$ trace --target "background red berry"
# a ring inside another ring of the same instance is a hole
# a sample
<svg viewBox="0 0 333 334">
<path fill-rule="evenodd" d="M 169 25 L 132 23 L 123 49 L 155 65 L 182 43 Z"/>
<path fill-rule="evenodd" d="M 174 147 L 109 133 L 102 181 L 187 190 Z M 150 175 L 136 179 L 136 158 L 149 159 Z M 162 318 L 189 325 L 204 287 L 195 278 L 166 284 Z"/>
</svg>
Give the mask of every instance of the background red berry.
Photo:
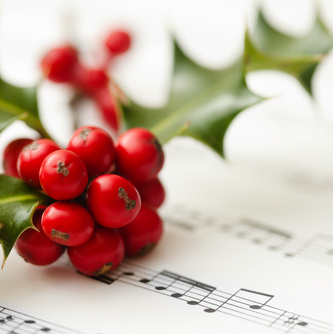
<svg viewBox="0 0 333 334">
<path fill-rule="evenodd" d="M 19 175 L 17 169 L 17 159 L 23 148 L 25 146 L 31 143 L 33 140 L 29 138 L 20 138 L 10 142 L 5 148 L 3 155 L 3 168 L 6 175 L 14 176 L 15 177 L 19 177 Z"/>
<path fill-rule="evenodd" d="M 31 228 L 22 233 L 20 237 L 16 241 L 15 247 L 19 255 L 23 257 L 26 261 L 32 264 L 41 266 L 50 264 L 56 261 L 65 251 L 65 247 L 50 240 L 44 233 L 41 227 L 41 217 L 44 210 L 37 208 L 33 216 L 33 223 L 37 230 Z"/>
<path fill-rule="evenodd" d="M 162 168 L 164 163 L 164 154 L 162 147 L 153 133 L 146 129 L 142 128 L 133 128 L 128 130 L 121 135 L 119 137 L 116 144 L 117 156 L 116 162 L 119 173 L 125 177 L 136 183 L 140 183 L 149 181 L 155 179 Z"/>
<path fill-rule="evenodd" d="M 121 125 L 121 121 L 120 108 L 115 98 L 110 91 L 109 87 L 104 87 L 95 92 L 94 99 L 97 106 L 101 113 L 104 120 L 109 127 L 116 133 L 118 133 Z"/>
<path fill-rule="evenodd" d="M 125 225 L 132 221 L 139 211 L 141 206 L 141 200 L 138 192 L 131 182 L 120 176 L 112 174 L 107 174 L 98 177 L 91 182 L 87 189 L 87 205 L 89 210 L 92 214 L 96 222 L 106 227 L 117 228 Z"/>
<path fill-rule="evenodd" d="M 125 247 L 125 251 L 126 255 L 131 257 L 143 255 L 151 251 L 155 246 L 161 238 L 163 233 L 163 225 L 162 220 L 154 208 L 144 203 L 143 202 L 140 211 L 131 223 L 119 229 L 124 241 Z"/>
<path fill-rule="evenodd" d="M 73 247 L 68 247 L 68 255 L 70 260 L 76 269 L 85 274 L 91 276 L 98 276 L 103 274 L 118 267 L 124 258 L 124 244 L 118 229 L 110 229 L 96 224 L 92 237 L 85 243 L 79 246 Z"/>
<path fill-rule="evenodd" d="M 122 30 L 115 30 L 117 31 L 112 31 L 107 37 L 105 41 L 105 45 L 107 49 L 110 53 L 115 55 L 120 54 L 125 52 L 129 49 L 131 44 L 131 40 L 130 36 L 126 31 Z"/>
<path fill-rule="evenodd" d="M 77 154 L 82 160 L 86 166 L 90 177 L 97 176 L 102 174 L 108 172 L 115 161 L 116 152 L 112 137 L 104 130 L 100 128 L 91 126 L 84 126 L 79 128 L 75 131 L 68 144 L 67 149 Z"/>
<path fill-rule="evenodd" d="M 69 83 L 72 81 L 75 68 L 78 61 L 77 56 L 77 52 L 72 46 L 68 45 L 64 45 L 52 49 L 48 52 L 44 56 L 41 61 L 41 66 L 44 76 L 50 80 L 59 83 Z"/>
<path fill-rule="evenodd" d="M 51 153 L 44 159 L 40 169 L 39 178 L 42 188 L 46 193 L 48 195 L 54 199 L 59 200 L 66 200 L 73 199 L 78 196 L 84 191 L 88 181 L 88 174 L 86 166 L 78 155 L 68 150 L 58 150 Z"/>
<path fill-rule="evenodd" d="M 44 233 L 53 241 L 66 246 L 75 246 L 80 245 L 89 240 L 94 230 L 94 220 L 88 211 L 82 206 L 76 203 L 71 202 L 57 201 L 46 208 L 43 214 L 41 223 Z"/>
<path fill-rule="evenodd" d="M 78 65 L 76 68 L 74 78 L 74 84 L 76 88 L 80 90 L 89 95 L 93 96 L 99 90 L 105 87 L 108 87 L 109 79 L 105 71 L 98 69 L 88 68 L 82 65 Z"/>
<path fill-rule="evenodd" d="M 136 187 L 139 192 L 141 199 L 141 201 L 147 203 L 156 208 L 160 207 L 163 203 L 165 199 L 166 195 L 164 187 L 160 180 L 157 178 L 150 181 L 145 182 L 143 183 L 135 184 Z"/>
<path fill-rule="evenodd" d="M 41 188 L 39 180 L 39 171 L 42 163 L 46 156 L 55 151 L 61 148 L 53 141 L 49 139 L 42 138 L 32 142 L 23 148 L 17 159 L 17 168 L 20 178 L 22 179 L 28 184 L 36 188 Z"/>
</svg>

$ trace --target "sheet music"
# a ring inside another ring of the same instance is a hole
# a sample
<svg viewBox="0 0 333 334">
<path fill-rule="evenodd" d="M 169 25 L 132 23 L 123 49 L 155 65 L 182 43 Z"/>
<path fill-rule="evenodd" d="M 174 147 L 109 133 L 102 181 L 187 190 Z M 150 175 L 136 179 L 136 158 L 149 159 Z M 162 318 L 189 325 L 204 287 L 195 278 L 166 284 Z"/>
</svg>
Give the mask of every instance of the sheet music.
<svg viewBox="0 0 333 334">
<path fill-rule="evenodd" d="M 112 332 L 123 333 L 153 333 L 160 332 L 209 334 L 222 332 L 237 333 L 244 331 L 248 333 L 333 333 L 333 288 L 333 230 L 331 226 L 331 198 L 327 196 L 314 204 L 316 196 L 287 187 L 277 179 L 262 177 L 222 161 L 211 153 L 183 142 L 174 141 L 165 149 L 169 158 L 162 176 L 168 195 L 167 201 L 160 211 L 164 221 L 165 229 L 163 239 L 154 251 L 143 258 L 126 260 L 118 269 L 98 278 L 90 278 L 76 272 L 65 256 L 53 265 L 46 267 L 36 267 L 26 263 L 13 251 L 0 275 L 0 334 L 57 333 L 107 334 Z M 201 159 L 183 155 L 186 146 L 192 152 L 201 152 Z M 201 171 L 209 167 L 212 172 L 202 179 L 197 178 Z M 198 166 L 191 169 L 191 176 L 187 168 L 196 161 Z M 189 181 L 194 178 L 198 179 L 196 185 Z M 313 223 L 314 215 L 318 220 Z M 287 209 L 285 203 L 291 203 Z M 300 213 L 300 206 L 305 209 Z"/>
<path fill-rule="evenodd" d="M 130 334 L 178 333 L 183 334 L 261 334 L 282 333 L 333 334 L 333 186 L 333 133 L 329 125 L 319 124 L 314 116 L 314 108 L 308 97 L 293 80 L 271 73 L 268 81 L 265 73 L 253 73 L 246 78 L 251 88 L 260 95 L 278 97 L 259 105 L 241 115 L 228 131 L 225 143 L 228 160 L 224 161 L 199 143 L 183 138 L 173 140 L 165 146 L 166 160 L 161 176 L 167 192 L 167 200 L 161 210 L 165 230 L 161 241 L 153 252 L 141 258 L 127 260 L 116 270 L 97 278 L 90 278 L 76 272 L 65 255 L 58 262 L 46 267 L 36 267 L 24 262 L 13 249 L 0 276 L 0 334 Z M 139 48 L 138 56 L 123 63 L 115 75 L 116 81 L 128 88 L 133 96 L 157 104 L 166 99 L 169 77 L 163 69 L 171 67 L 166 57 L 168 40 L 162 27 L 155 25 L 160 18 L 142 10 L 142 33 L 150 37 L 144 45 L 155 45 L 147 52 Z M 22 40 L 22 27 L 37 29 L 29 31 L 31 36 L 41 36 L 38 21 L 29 19 L 41 4 L 36 1 L 35 8 L 18 6 L 6 13 L 7 38 L 2 39 L 3 50 L 9 49 L 1 70 L 8 75 L 17 72 L 16 81 L 32 69 L 31 63 L 23 64 L 25 57 L 18 57 L 17 46 L 28 48 L 31 39 Z M 44 93 L 55 88 L 45 82 L 40 89 L 41 108 L 57 139 L 65 142 L 70 130 L 64 114 L 60 125 L 52 117 L 52 106 L 55 116 L 67 108 L 62 91 L 55 91 L 49 100 Z M 89 18 L 87 27 L 95 28 L 90 11 L 99 16 L 95 2 L 85 1 L 84 17 Z M 216 43 L 216 35 L 206 32 L 204 39 L 212 36 L 214 46 L 222 46 L 210 54 L 226 55 L 226 44 Z M 119 5 L 125 9 L 119 14 L 129 13 L 132 5 L 117 2 L 110 12 L 117 19 Z M 330 80 L 319 81 L 328 91 L 327 110 L 332 107 Z M 53 31 L 49 16 L 39 15 L 45 31 Z M 192 37 L 192 49 L 209 52 L 209 48 L 200 46 L 197 36 Z M 134 15 L 128 23 L 141 24 L 132 0 Z M 12 128 L 12 134 L 2 133 L 1 138 L 23 132 L 23 128 Z M 88 46 L 85 36 L 76 36 L 83 41 L 84 51 Z M 192 14 L 184 5 L 183 12 L 188 16 Z M 220 23 L 223 10 L 216 10 Z M 235 40 L 228 29 L 227 40 Z M 178 16 L 178 25 L 187 21 Z M 179 0 L 170 5 L 178 8 Z M 155 40 L 164 40 L 165 44 L 158 44 Z M 45 43 L 51 42 L 45 34 Z M 200 32 L 206 26 L 201 23 Z M 23 23 L 26 17 L 31 21 Z"/>
</svg>

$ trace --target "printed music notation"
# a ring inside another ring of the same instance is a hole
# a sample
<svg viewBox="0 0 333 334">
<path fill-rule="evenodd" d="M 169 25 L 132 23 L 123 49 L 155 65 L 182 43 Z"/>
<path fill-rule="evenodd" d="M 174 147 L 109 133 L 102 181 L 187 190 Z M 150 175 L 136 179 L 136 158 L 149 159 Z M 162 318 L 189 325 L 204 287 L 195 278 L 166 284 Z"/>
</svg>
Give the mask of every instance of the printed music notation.
<svg viewBox="0 0 333 334">
<path fill-rule="evenodd" d="M 117 281 L 128 284 L 165 295 L 178 300 L 185 302 L 189 305 L 202 307 L 204 312 L 210 314 L 214 314 L 222 313 L 263 325 L 284 333 L 333 334 L 333 324 L 326 323 L 268 305 L 274 296 L 270 294 L 241 288 L 234 293 L 230 293 L 219 290 L 215 287 L 166 270 L 158 272 L 136 264 L 130 263 L 125 261 L 120 267 L 113 271 L 94 279 L 107 284 L 111 284 Z"/>
<path fill-rule="evenodd" d="M 70 329 L 27 315 L 4 307 L 0 306 L 0 334 L 40 334 L 44 333 L 55 334 L 84 334 L 84 333 Z"/>
<path fill-rule="evenodd" d="M 209 228 L 216 230 L 224 234 L 229 234 L 237 238 L 249 241 L 268 250 L 279 252 L 284 256 L 288 258 L 298 257 L 305 260 L 312 261 L 328 266 L 333 267 L 333 236 L 324 234 L 320 234 L 307 238 L 275 228 L 266 223 L 260 222 L 254 219 L 245 218 L 231 219 L 231 223 L 229 218 L 219 220 L 211 217 L 205 217 L 203 214 L 181 208 L 174 207 L 171 211 L 171 208 L 164 216 L 165 222 L 180 227 L 189 231 L 197 231 L 198 229 Z"/>
</svg>

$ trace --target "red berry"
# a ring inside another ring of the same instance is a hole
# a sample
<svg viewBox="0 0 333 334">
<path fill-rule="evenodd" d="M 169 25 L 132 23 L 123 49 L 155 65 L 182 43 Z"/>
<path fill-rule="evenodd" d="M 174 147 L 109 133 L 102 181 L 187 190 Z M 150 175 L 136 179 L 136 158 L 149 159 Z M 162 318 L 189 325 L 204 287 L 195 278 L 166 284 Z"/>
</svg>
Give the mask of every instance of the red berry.
<svg viewBox="0 0 333 334">
<path fill-rule="evenodd" d="M 50 153 L 44 160 L 40 168 L 39 178 L 41 186 L 46 193 L 48 195 L 54 199 L 59 200 L 67 200 L 76 198 L 84 191 L 88 181 L 88 174 L 87 169 L 84 163 L 78 155 L 68 150 L 57 150 L 57 151 Z"/>
<path fill-rule="evenodd" d="M 109 127 L 118 134 L 121 122 L 121 118 L 120 111 L 119 107 L 109 88 L 107 86 L 102 88 L 95 93 L 94 100 L 97 106 L 101 113 L 104 120 Z"/>
<path fill-rule="evenodd" d="M 87 192 L 87 205 L 89 210 L 92 214 L 96 222 L 106 227 L 112 228 L 116 228 L 124 226 L 132 221 L 139 211 L 141 206 L 141 200 L 138 192 L 131 182 L 120 176 L 112 174 L 106 174 L 101 176 L 100 176 L 93 180 L 88 187 Z"/>
<path fill-rule="evenodd" d="M 131 44 L 131 40 L 130 36 L 126 31 L 120 30 L 115 30 L 117 31 L 112 31 L 107 37 L 105 41 L 105 45 L 107 49 L 110 53 L 115 55 L 120 54 L 125 52 L 129 49 Z"/>
<path fill-rule="evenodd" d="M 23 232 L 17 240 L 15 246 L 18 253 L 21 256 L 28 262 L 35 265 L 48 265 L 56 261 L 65 251 L 65 247 L 50 240 L 44 233 L 41 227 L 41 218 L 43 213 L 43 209 L 37 208 L 33 216 L 33 223 L 36 229 L 31 228 Z"/>
<path fill-rule="evenodd" d="M 116 144 L 117 156 L 116 164 L 120 174 L 136 183 L 140 183 L 149 181 L 155 179 L 162 168 L 164 163 L 164 153 L 157 139 L 149 130 L 142 128 L 133 128 L 120 135 Z"/>
<path fill-rule="evenodd" d="M 11 141 L 8 145 L 7 145 L 4 151 L 3 156 L 3 166 L 5 174 L 16 177 L 20 177 L 19 176 L 17 169 L 17 161 L 18 157 L 24 146 L 25 146 L 29 144 L 34 140 L 27 138 L 22 138 Z"/>
<path fill-rule="evenodd" d="M 125 251 L 126 255 L 131 257 L 143 255 L 147 253 L 152 250 L 159 240 L 161 239 L 163 231 L 163 225 L 162 220 L 155 209 L 144 203 L 143 202 L 140 211 L 131 223 L 119 229 L 124 241 L 125 247 Z"/>
<path fill-rule="evenodd" d="M 67 149 L 77 154 L 82 160 L 86 166 L 90 177 L 100 175 L 109 171 L 115 160 L 115 155 L 116 153 L 112 137 L 107 132 L 100 128 L 91 126 L 85 126 L 77 129 L 74 133 L 68 144 Z"/>
<path fill-rule="evenodd" d="M 117 229 L 111 229 L 96 225 L 92 237 L 85 243 L 79 246 L 68 248 L 68 255 L 70 260 L 76 269 L 84 274 L 91 276 L 98 276 L 106 273 L 111 270 L 116 269 L 122 261 L 124 257 L 124 244 L 119 232 Z"/>
<path fill-rule="evenodd" d="M 46 156 L 55 151 L 61 148 L 53 141 L 49 139 L 42 138 L 34 141 L 27 145 L 23 149 L 19 155 L 17 161 L 17 168 L 20 178 L 24 180 L 28 184 L 36 188 L 41 188 L 39 180 L 39 173 L 40 167 L 42 163 Z"/>
<path fill-rule="evenodd" d="M 94 220 L 88 211 L 82 206 L 76 203 L 70 202 L 64 202 L 58 201 L 47 207 L 42 216 L 42 228 L 45 234 L 54 242 L 67 246 L 77 246 L 82 244 L 89 240 L 94 230 Z"/>
<path fill-rule="evenodd" d="M 41 66 L 44 76 L 50 80 L 59 83 L 70 83 L 72 80 L 75 67 L 78 61 L 77 54 L 76 50 L 70 45 L 66 45 L 51 49 L 41 60 Z"/>
<path fill-rule="evenodd" d="M 97 91 L 105 87 L 108 87 L 109 79 L 105 71 L 98 69 L 93 69 L 87 68 L 81 65 L 76 67 L 74 78 L 74 84 L 77 88 L 77 89 L 81 90 L 85 93 L 90 95 L 94 95 Z"/>
<path fill-rule="evenodd" d="M 165 195 L 165 190 L 161 181 L 157 178 L 150 181 L 144 182 L 146 183 L 135 184 L 136 187 L 140 195 L 141 199 L 141 201 L 147 203 L 152 206 L 156 208 L 160 207 L 163 203 L 165 199 L 166 193 Z"/>
</svg>

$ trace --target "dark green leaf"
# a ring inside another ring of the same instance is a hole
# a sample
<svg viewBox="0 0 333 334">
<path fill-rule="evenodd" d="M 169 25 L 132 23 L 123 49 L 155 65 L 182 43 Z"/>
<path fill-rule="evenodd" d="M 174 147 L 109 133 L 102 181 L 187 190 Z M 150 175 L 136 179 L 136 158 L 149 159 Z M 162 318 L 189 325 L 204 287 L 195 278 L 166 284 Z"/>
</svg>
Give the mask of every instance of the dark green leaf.
<svg viewBox="0 0 333 334">
<path fill-rule="evenodd" d="M 32 188 L 27 185 L 22 181 L 16 178 L 5 175 L 0 175 L 0 242 L 2 246 L 4 257 L 3 266 L 7 258 L 17 239 L 23 231 L 29 228 L 33 228 L 32 220 L 32 216 L 38 204 L 47 203 L 50 199 L 39 191 Z"/>
<path fill-rule="evenodd" d="M 175 44 L 174 68 L 173 79 L 171 84 L 169 101 L 164 107 L 157 109 L 148 109 L 133 103 L 123 106 L 127 128 L 139 126 L 151 129 L 158 137 L 163 144 L 177 134 L 190 136 L 208 145 L 214 150 L 223 156 L 223 139 L 229 125 L 236 116 L 244 109 L 258 102 L 262 99 L 250 92 L 245 83 L 243 69 L 243 59 L 239 60 L 231 67 L 221 70 L 208 70 L 191 61 Z"/>
<path fill-rule="evenodd" d="M 39 132 L 44 137 L 49 137 L 42 124 L 39 117 L 37 99 L 37 87 L 29 88 L 22 88 L 11 85 L 0 79 L 0 132 L 4 129 L 15 120 L 20 119 L 24 120 L 27 124 L 29 126 Z"/>
<path fill-rule="evenodd" d="M 252 35 L 247 34 L 246 39 L 245 53 L 246 65 L 246 71 L 250 71 L 268 69 L 283 71 L 292 75 L 299 80 L 305 89 L 311 94 L 312 90 L 311 82 L 313 74 L 318 64 L 326 53 L 333 47 L 333 37 L 318 17 L 311 31 L 305 36 L 301 38 L 296 38 L 288 36 L 277 31 L 268 24 L 263 15 L 260 12 L 254 31 Z"/>
</svg>

